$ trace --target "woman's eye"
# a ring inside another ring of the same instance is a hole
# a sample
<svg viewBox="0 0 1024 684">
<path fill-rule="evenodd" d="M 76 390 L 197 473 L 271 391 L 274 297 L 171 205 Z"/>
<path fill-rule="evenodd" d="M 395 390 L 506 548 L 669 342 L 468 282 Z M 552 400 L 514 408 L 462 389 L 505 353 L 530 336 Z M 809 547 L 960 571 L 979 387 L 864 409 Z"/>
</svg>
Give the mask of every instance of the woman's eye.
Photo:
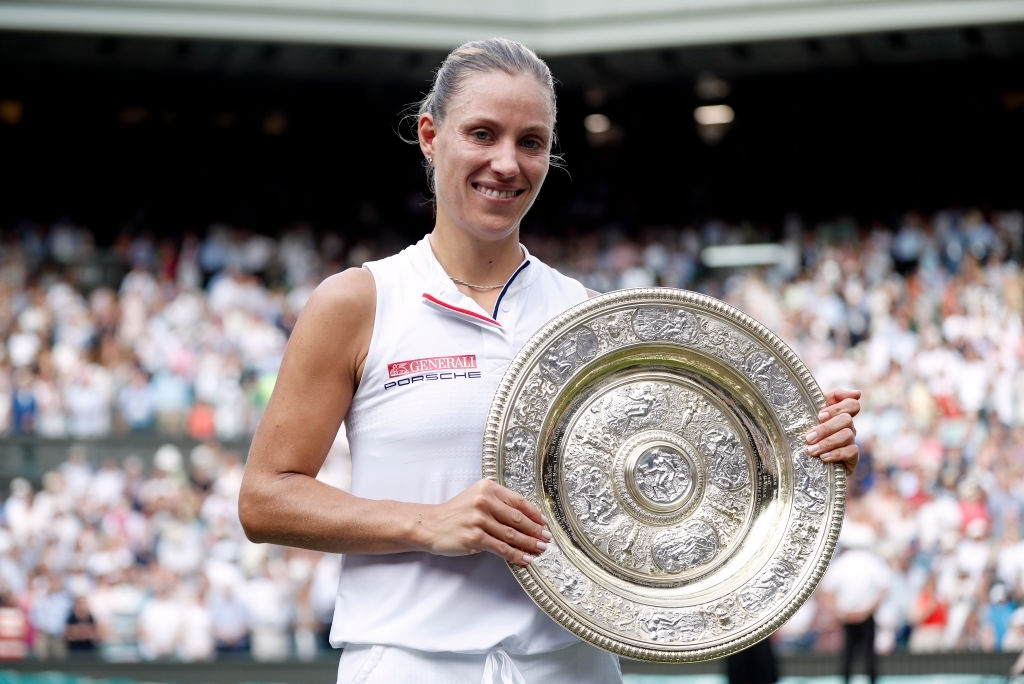
<svg viewBox="0 0 1024 684">
<path fill-rule="evenodd" d="M 473 137 L 478 140 L 483 141 L 487 140 L 491 137 L 488 132 L 483 130 L 473 131 Z"/>
</svg>

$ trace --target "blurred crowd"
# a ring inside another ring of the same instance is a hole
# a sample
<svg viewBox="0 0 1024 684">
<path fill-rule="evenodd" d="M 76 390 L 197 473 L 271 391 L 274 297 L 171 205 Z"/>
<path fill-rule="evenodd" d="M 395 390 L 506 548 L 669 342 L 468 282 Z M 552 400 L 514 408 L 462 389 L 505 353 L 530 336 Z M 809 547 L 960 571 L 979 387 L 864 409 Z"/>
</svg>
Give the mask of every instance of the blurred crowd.
<svg viewBox="0 0 1024 684">
<path fill-rule="evenodd" d="M 70 651 L 91 650 L 110 660 L 169 659 L 192 661 L 242 654 L 260 659 L 311 658 L 326 646 L 339 557 L 249 542 L 237 522 L 236 497 L 245 455 L 225 446 L 251 436 L 268 398 L 289 331 L 313 287 L 328 274 L 398 250 L 405 242 L 392 239 L 348 241 L 298 224 L 270 237 L 219 223 L 200 233 L 168 238 L 136 232 L 99 246 L 85 226 L 20 224 L 0 236 L 0 434 L 71 439 L 67 459 L 37 482 L 16 477 L 0 502 L 0 658 L 63 658 Z M 627 230 L 614 226 L 559 235 L 523 233 L 529 250 L 597 291 L 653 285 L 686 288 L 723 299 L 754 317 L 791 346 L 823 388 L 860 387 L 864 409 L 857 421 L 862 460 L 850 483 L 846 523 L 837 549 L 874 548 L 893 571 L 890 590 L 876 613 L 879 651 L 1019 651 L 1024 649 L 1024 473 L 1024 213 L 966 207 L 933 212 L 908 211 L 888 222 L 838 217 L 809 224 L 793 214 L 777 229 L 718 221 Z M 776 634 L 776 644 L 789 651 L 835 651 L 841 637 L 833 606 L 815 593 Z M 700 258 L 707 247 L 768 241 L 781 245 L 778 260 L 753 267 L 711 268 Z M 167 437 L 155 453 L 118 461 L 102 453 L 103 440 L 134 433 Z M 348 454 L 342 432 L 320 476 L 341 488 L 348 485 Z"/>
</svg>

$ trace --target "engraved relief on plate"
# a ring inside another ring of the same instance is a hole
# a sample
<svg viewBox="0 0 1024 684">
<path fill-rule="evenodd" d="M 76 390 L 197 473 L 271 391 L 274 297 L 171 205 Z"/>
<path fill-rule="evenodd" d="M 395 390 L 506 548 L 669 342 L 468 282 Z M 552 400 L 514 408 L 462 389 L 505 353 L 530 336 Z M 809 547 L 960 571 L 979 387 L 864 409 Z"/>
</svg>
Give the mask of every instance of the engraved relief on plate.
<svg viewBox="0 0 1024 684">
<path fill-rule="evenodd" d="M 660 288 L 621 291 L 595 297 L 545 324 L 514 359 L 497 390 L 485 431 L 483 472 L 537 504 L 548 518 L 554 539 L 529 567 L 509 566 L 526 591 L 550 615 L 585 640 L 626 657 L 667 662 L 708 660 L 745 648 L 778 628 L 812 592 L 830 560 L 842 521 L 846 473 L 804 454 L 803 434 L 814 425 L 824 398 L 807 371 L 785 345 L 752 319 L 717 300 L 687 291 Z"/>
<path fill-rule="evenodd" d="M 728 557 L 732 544 L 743 537 L 751 521 L 750 512 L 755 502 L 753 453 L 739 439 L 740 429 L 714 400 L 685 378 L 665 371 L 627 370 L 591 392 L 562 417 L 544 467 L 553 473 L 546 493 L 584 551 L 606 571 L 648 586 L 675 586 L 699 574 L 706 574 Z M 732 511 L 729 517 L 720 515 L 721 510 Z"/>
</svg>

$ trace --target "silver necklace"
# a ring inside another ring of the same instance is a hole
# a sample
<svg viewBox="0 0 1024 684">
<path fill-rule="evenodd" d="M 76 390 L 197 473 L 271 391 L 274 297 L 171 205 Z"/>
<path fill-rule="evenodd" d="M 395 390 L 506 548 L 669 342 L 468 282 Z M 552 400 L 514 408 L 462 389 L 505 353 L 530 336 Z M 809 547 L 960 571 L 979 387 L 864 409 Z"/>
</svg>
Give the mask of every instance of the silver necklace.
<svg viewBox="0 0 1024 684">
<path fill-rule="evenodd" d="M 468 282 L 455 277 L 450 274 L 445 270 L 446 275 L 454 282 L 469 288 L 479 290 L 491 290 L 505 287 L 508 283 L 508 280 L 505 283 L 493 285 L 479 285 Z M 427 241 L 433 252 L 432 237 L 428 235 Z"/>
<path fill-rule="evenodd" d="M 502 288 L 508 283 L 504 283 L 495 285 L 478 285 L 470 283 L 450 275 L 446 271 L 446 275 L 454 282 L 473 289 L 482 290 L 490 290 Z"/>
</svg>

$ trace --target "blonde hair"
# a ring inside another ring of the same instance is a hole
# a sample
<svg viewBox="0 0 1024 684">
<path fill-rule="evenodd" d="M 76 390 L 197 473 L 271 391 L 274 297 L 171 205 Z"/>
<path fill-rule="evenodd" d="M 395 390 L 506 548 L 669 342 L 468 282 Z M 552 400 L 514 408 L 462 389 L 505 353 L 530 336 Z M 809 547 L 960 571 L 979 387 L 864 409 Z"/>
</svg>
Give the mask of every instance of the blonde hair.
<svg viewBox="0 0 1024 684">
<path fill-rule="evenodd" d="M 556 145 L 555 124 L 557 109 L 555 90 L 555 81 L 547 64 L 531 49 L 520 42 L 511 39 L 496 37 L 488 39 L 466 42 L 449 53 L 437 70 L 430 90 L 408 115 L 410 130 L 415 131 L 420 115 L 430 114 L 437 125 L 441 125 L 446 116 L 449 103 L 461 92 L 469 75 L 483 72 L 500 71 L 512 76 L 523 74 L 533 75 L 548 93 L 551 116 L 552 137 L 551 144 L 553 151 Z M 425 161 L 429 189 L 434 192 L 433 167 Z M 554 167 L 561 167 L 562 157 L 552 151 L 549 155 L 550 164 Z M 417 135 L 412 135 L 407 142 L 418 143 Z"/>
<path fill-rule="evenodd" d="M 533 75 L 545 88 L 549 95 L 553 126 L 557 109 L 554 79 L 547 64 L 531 49 L 519 42 L 503 38 L 492 38 L 487 40 L 467 42 L 449 53 L 436 72 L 432 88 L 419 104 L 418 116 L 429 112 L 440 125 L 446 116 L 448 104 L 462 89 L 467 76 L 471 73 L 499 70 L 513 76 L 523 73 Z"/>
</svg>

